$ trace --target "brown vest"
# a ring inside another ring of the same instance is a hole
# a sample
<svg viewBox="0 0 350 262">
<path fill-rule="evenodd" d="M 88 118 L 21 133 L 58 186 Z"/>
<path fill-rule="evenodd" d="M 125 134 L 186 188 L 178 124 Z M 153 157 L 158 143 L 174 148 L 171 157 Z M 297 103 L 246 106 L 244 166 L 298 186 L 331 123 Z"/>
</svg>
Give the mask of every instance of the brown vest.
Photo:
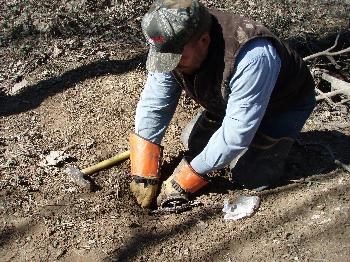
<svg viewBox="0 0 350 262">
<path fill-rule="evenodd" d="M 235 71 L 235 60 L 243 46 L 249 41 L 256 38 L 266 38 L 270 40 L 277 51 L 281 59 L 281 67 L 280 72 L 269 102 L 266 114 L 271 114 L 288 109 L 291 104 L 304 98 L 314 90 L 314 82 L 309 70 L 306 65 L 298 54 L 274 35 L 266 28 L 260 24 L 249 20 L 243 17 L 216 10 L 210 10 L 212 17 L 212 25 L 210 33 L 211 41 L 209 46 L 208 55 L 198 71 L 192 76 L 185 75 L 175 70 L 172 72 L 177 81 L 187 94 L 208 111 L 216 118 L 221 119 L 224 117 L 228 98 L 230 91 L 228 83 Z"/>
</svg>

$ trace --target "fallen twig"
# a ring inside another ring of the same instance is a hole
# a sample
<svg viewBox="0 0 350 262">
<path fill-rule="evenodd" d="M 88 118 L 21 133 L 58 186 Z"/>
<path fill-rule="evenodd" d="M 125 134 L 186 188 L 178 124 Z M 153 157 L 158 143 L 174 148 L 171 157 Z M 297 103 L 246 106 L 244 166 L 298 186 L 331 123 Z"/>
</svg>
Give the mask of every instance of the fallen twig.
<svg viewBox="0 0 350 262">
<path fill-rule="evenodd" d="M 343 93 L 347 95 L 350 95 L 350 83 L 347 82 L 337 78 L 330 75 L 324 70 L 318 69 L 313 70 L 313 72 L 316 76 L 320 77 L 325 80 L 331 84 L 332 90 L 343 90 Z"/>
<path fill-rule="evenodd" d="M 340 89 L 333 91 L 325 93 L 324 93 L 318 89 L 316 91 L 320 93 L 320 95 L 316 96 L 316 101 L 317 101 L 331 97 L 332 97 L 339 94 L 347 94 L 345 93 L 350 91 L 350 90 L 344 89 Z"/>
<path fill-rule="evenodd" d="M 339 51 L 334 52 L 330 52 L 337 46 L 340 35 L 340 33 L 339 32 L 336 38 L 335 42 L 333 46 L 325 50 L 308 56 L 303 58 L 304 62 L 305 61 L 321 56 L 334 56 L 346 53 L 346 52 L 350 52 L 350 47 L 347 48 Z"/>
<path fill-rule="evenodd" d="M 316 97 L 316 101 L 318 101 L 324 99 L 333 107 L 336 107 L 336 104 L 328 97 L 326 93 L 324 93 L 320 90 L 317 88 L 315 88 L 315 91 L 320 94 L 317 96 Z"/>
<path fill-rule="evenodd" d="M 315 77 L 318 77 L 330 83 L 331 85 L 331 90 L 333 91 L 325 93 L 320 90 L 316 87 L 316 92 L 320 93 L 318 94 L 320 95 L 316 96 L 316 101 L 321 101 L 319 100 L 325 99 L 330 105 L 335 106 L 339 103 L 335 103 L 329 98 L 337 95 L 342 94 L 350 96 L 350 83 L 347 82 L 332 76 L 328 74 L 325 70 L 318 69 L 314 69 L 313 68 L 312 73 Z M 346 102 L 346 100 L 342 101 L 341 100 L 340 104 Z"/>
<path fill-rule="evenodd" d="M 337 103 L 335 104 L 342 104 L 346 103 L 350 101 L 350 98 L 346 98 L 348 99 L 344 99 Z"/>
</svg>

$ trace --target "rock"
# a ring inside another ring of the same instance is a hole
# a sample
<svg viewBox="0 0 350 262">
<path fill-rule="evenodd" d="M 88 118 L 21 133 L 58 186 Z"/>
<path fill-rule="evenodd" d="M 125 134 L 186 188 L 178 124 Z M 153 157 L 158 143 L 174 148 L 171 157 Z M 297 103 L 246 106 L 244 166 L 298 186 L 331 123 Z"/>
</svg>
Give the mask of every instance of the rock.
<svg viewBox="0 0 350 262">
<path fill-rule="evenodd" d="M 12 87 L 11 92 L 12 95 L 18 94 L 19 92 L 28 86 L 28 81 L 25 79 L 24 78 L 21 82 L 17 83 Z"/>
<path fill-rule="evenodd" d="M 73 157 L 67 154 L 63 151 L 51 151 L 50 154 L 45 157 L 45 160 L 43 164 L 46 166 L 58 166 L 65 162 L 67 160 L 72 158 Z"/>
<path fill-rule="evenodd" d="M 61 50 L 57 45 L 55 45 L 53 50 L 53 54 L 52 54 L 54 58 L 56 58 L 60 56 L 63 52 L 62 48 Z"/>
</svg>

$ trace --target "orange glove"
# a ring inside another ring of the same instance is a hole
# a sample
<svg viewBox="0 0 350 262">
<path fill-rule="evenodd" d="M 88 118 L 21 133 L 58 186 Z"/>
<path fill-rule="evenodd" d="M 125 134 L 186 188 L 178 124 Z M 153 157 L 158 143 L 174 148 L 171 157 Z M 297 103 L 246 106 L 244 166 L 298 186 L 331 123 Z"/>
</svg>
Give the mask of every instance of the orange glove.
<svg viewBox="0 0 350 262">
<path fill-rule="evenodd" d="M 158 190 L 159 184 L 159 171 L 161 155 L 161 146 L 151 142 L 141 137 L 134 133 L 130 134 L 130 151 L 131 169 L 131 173 L 133 180 L 130 184 L 130 188 L 138 203 L 142 208 L 149 208 L 156 196 Z"/>
<path fill-rule="evenodd" d="M 163 205 L 167 200 L 176 199 L 180 199 L 183 201 L 188 201 L 188 194 L 197 192 L 199 190 L 203 187 L 208 184 L 208 181 L 193 170 L 189 163 L 184 159 L 183 159 L 174 171 L 172 175 L 164 182 L 162 186 L 161 191 L 157 199 L 158 206 Z"/>
</svg>

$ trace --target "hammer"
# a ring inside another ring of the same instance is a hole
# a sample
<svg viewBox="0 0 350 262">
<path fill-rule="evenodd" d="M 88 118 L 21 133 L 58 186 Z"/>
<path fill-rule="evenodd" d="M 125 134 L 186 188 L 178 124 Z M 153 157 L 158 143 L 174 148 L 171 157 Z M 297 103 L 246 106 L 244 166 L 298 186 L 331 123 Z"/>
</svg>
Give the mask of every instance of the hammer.
<svg viewBox="0 0 350 262">
<path fill-rule="evenodd" d="M 87 176 L 97 172 L 103 169 L 109 168 L 110 167 L 130 157 L 130 152 L 129 150 L 114 156 L 101 162 L 81 170 L 75 167 L 68 167 L 65 169 L 65 173 L 69 175 L 73 181 L 74 182 L 80 186 L 89 190 L 91 190 L 91 182 L 83 177 Z"/>
</svg>

